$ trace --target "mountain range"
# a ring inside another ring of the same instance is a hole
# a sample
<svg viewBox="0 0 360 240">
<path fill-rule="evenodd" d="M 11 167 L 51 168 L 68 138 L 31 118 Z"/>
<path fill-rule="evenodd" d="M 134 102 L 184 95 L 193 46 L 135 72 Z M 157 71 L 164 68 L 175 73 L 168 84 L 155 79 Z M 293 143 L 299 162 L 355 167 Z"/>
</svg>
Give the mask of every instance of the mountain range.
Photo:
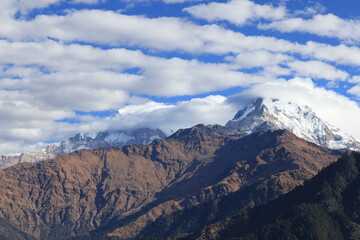
<svg viewBox="0 0 360 240">
<path fill-rule="evenodd" d="M 262 131 L 286 129 L 292 132 L 299 137 L 324 147 L 335 149 L 348 149 L 358 151 L 360 150 L 360 143 L 354 139 L 354 138 L 328 123 L 322 120 L 307 106 L 302 106 L 295 103 L 277 99 L 259 98 L 237 113 L 234 118 L 224 126 L 230 130 L 234 130 L 242 134 L 249 134 Z M 93 133 L 89 134 L 79 133 L 72 137 L 58 143 L 53 143 L 33 154 L 29 153 L 23 153 L 17 156 L 9 155 L 4 155 L 0 156 L 0 170 L 12 165 L 23 162 L 38 162 L 54 158 L 63 153 L 69 153 L 83 149 L 93 149 L 99 147 L 123 146 L 133 144 L 148 144 L 157 139 L 164 139 L 167 135 L 159 129 L 143 128 L 138 129 L 124 130 L 115 130 Z"/>
<path fill-rule="evenodd" d="M 140 131 L 105 132 L 89 135 L 79 134 L 57 145 L 57 158 L 35 163 L 21 163 L 0 171 L 0 239 L 130 239 L 227 239 L 241 237 L 245 239 L 267 239 L 257 234 L 268 224 L 273 227 L 275 218 L 265 217 L 260 225 L 230 236 L 228 232 L 244 223 L 250 226 L 261 214 L 256 215 L 258 207 L 271 205 L 279 208 L 278 212 L 271 212 L 276 207 L 270 207 L 269 214 L 287 212 L 280 206 L 289 207 L 285 203 L 270 205 L 297 191 L 302 184 L 314 186 L 314 196 L 321 195 L 321 189 L 308 181 L 325 168 L 335 162 L 342 156 L 351 154 L 350 150 L 358 150 L 359 144 L 355 139 L 319 119 L 310 108 L 274 99 L 258 99 L 241 111 L 224 126 L 200 124 L 190 128 L 182 129 L 167 137 L 159 130 L 144 129 Z M 356 235 L 356 219 L 346 222 L 355 226 L 350 234 Z M 339 229 L 341 235 L 350 233 Z M 293 238 L 266 238 L 271 239 L 297 239 Z M 98 142 L 103 142 L 104 146 L 98 147 Z M 302 199 L 300 192 L 296 198 Z M 59 152 L 72 152 L 63 155 Z M 338 172 L 339 175 L 351 173 Z"/>
<path fill-rule="evenodd" d="M 26 236 L 24 239 L 65 239 L 81 235 L 90 237 L 100 233 L 101 239 L 109 238 L 126 239 L 137 237 L 148 223 L 162 216 L 200 205 L 208 201 L 252 186 L 261 193 L 258 202 L 262 203 L 281 195 L 291 190 L 313 176 L 320 170 L 336 160 L 343 152 L 324 148 L 300 139 L 290 132 L 285 130 L 261 132 L 242 137 L 226 135 L 212 127 L 201 125 L 188 129 L 180 130 L 169 138 L 154 141 L 151 145 L 132 145 L 123 147 L 103 148 L 92 150 L 80 150 L 70 154 L 64 154 L 55 159 L 34 164 L 26 163 L 16 165 L 0 172 L 0 219 Z M 11 239 L 6 233 L 11 231 L 3 231 L 3 235 Z"/>
<path fill-rule="evenodd" d="M 3 169 L 12 165 L 24 162 L 29 162 L 33 163 L 54 158 L 64 153 L 69 153 L 83 149 L 92 149 L 100 147 L 104 147 L 121 146 L 133 144 L 148 144 L 157 139 L 161 139 L 166 137 L 166 134 L 162 131 L 158 129 L 144 128 L 139 129 L 123 130 L 119 130 L 100 132 L 89 134 L 78 133 L 76 135 L 58 143 L 53 143 L 33 154 L 29 153 L 23 153 L 19 155 L 2 155 L 0 159 L 0 169 Z"/>
</svg>

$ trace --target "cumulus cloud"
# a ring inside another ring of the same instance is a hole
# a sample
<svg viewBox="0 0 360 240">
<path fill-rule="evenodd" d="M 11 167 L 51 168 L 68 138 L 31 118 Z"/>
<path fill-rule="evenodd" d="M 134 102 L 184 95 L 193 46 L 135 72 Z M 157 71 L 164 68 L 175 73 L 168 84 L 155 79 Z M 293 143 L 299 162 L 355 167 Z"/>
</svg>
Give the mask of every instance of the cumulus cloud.
<svg viewBox="0 0 360 240">
<path fill-rule="evenodd" d="M 80 4 L 78 3 L 87 4 L 97 4 L 106 2 L 106 0 L 70 0 L 70 3 L 75 4 Z"/>
<path fill-rule="evenodd" d="M 163 2 L 170 4 L 178 3 L 191 2 L 202 1 L 200 0 L 163 0 Z"/>
<path fill-rule="evenodd" d="M 266 50 L 274 53 L 297 54 L 309 58 L 330 61 L 339 64 L 345 64 L 360 65 L 360 51 L 359 47 L 342 45 L 334 46 L 309 41 L 305 44 L 300 44 L 272 37 L 258 36 L 246 36 L 242 33 L 229 30 L 217 25 L 199 25 L 177 18 L 169 17 L 149 18 L 142 16 L 120 14 L 111 11 L 95 10 L 70 11 L 64 15 L 40 15 L 29 21 L 12 19 L 6 22 L 0 22 L 0 37 L 14 41 L 46 41 L 51 37 L 65 42 L 79 41 L 91 44 L 102 44 L 120 47 L 139 47 L 165 51 L 181 51 L 198 54 L 208 53 L 219 55 L 232 53 L 236 54 L 248 51 Z"/>
<path fill-rule="evenodd" d="M 343 71 L 337 69 L 333 66 L 319 61 L 300 61 L 296 60 L 298 61 L 293 61 L 286 64 L 291 68 L 289 69 L 291 69 L 296 72 L 295 75 L 301 77 L 308 77 L 318 79 L 325 79 L 334 81 L 337 80 L 341 80 L 343 81 L 348 79 L 349 78 L 349 74 Z"/>
<path fill-rule="evenodd" d="M 354 66 L 360 65 L 360 48 L 353 46 L 349 46 L 342 44 L 335 46 L 327 44 L 314 42 L 309 40 L 305 45 L 298 45 L 293 49 L 289 51 L 296 53 L 300 53 L 302 56 L 327 61 L 334 62 L 338 64 Z"/>
<path fill-rule="evenodd" d="M 168 59 L 146 55 L 139 51 L 120 49 L 103 50 L 88 46 L 74 45 L 64 45 L 50 40 L 42 43 L 13 43 L 5 41 L 0 41 L 2 47 L 0 61 L 5 66 L 10 63 L 14 65 L 6 67 L 2 73 L 3 79 L 0 83 L 0 87 L 19 90 L 26 89 L 39 98 L 43 96 L 51 97 L 50 101 L 43 101 L 49 104 L 53 103 L 57 107 L 78 107 L 78 110 L 89 110 L 90 106 L 98 106 L 95 110 L 107 110 L 99 107 L 105 108 L 109 95 L 117 99 L 119 108 L 126 100 L 126 96 L 120 92 L 131 92 L 137 94 L 142 94 L 164 96 L 175 96 L 201 93 L 238 86 L 246 86 L 253 83 L 264 81 L 263 77 L 244 73 L 237 71 L 238 67 L 230 64 L 212 63 L 206 63 L 195 60 L 186 60 L 178 58 L 172 58 Z M 138 69 L 138 73 L 132 74 L 126 73 L 126 69 Z M 74 100 L 84 99 L 87 105 Z M 19 51 L 18 57 L 13 55 L 13 51 Z M 108 107 L 113 107 L 114 101 L 108 103 Z M 65 101 L 63 96 L 70 97 Z M 92 94 L 99 97 L 91 98 Z"/>
<path fill-rule="evenodd" d="M 4 1 L 8 1 L 15 5 L 18 10 L 23 14 L 25 14 L 29 12 L 34 9 L 39 8 L 44 8 L 49 6 L 50 5 L 60 2 L 62 0 L 40 0 L 36 1 L 18 0 L 19 1 L 11 0 L 6 0 Z"/>
<path fill-rule="evenodd" d="M 232 0 L 226 3 L 218 3 L 214 2 L 207 4 L 202 4 L 189 7 L 184 9 L 184 11 L 189 12 L 193 17 L 204 19 L 211 22 L 221 20 L 225 20 L 232 23 L 240 26 L 244 25 L 250 21 L 262 19 L 271 20 L 281 19 L 286 15 L 286 10 L 284 6 L 276 7 L 269 5 L 260 5 L 248 0 Z"/>
<path fill-rule="evenodd" d="M 273 76 L 275 78 L 279 76 L 293 75 L 303 77 L 310 77 L 316 79 L 325 79 L 331 81 L 345 81 L 350 77 L 348 73 L 344 71 L 338 69 L 334 66 L 324 62 L 320 61 L 304 61 L 298 60 L 293 56 L 287 54 L 279 53 L 274 53 L 269 51 L 263 50 L 258 50 L 256 51 L 245 51 L 235 56 L 229 56 L 225 58 L 227 60 L 238 66 L 240 68 L 250 69 L 253 68 L 262 68 L 261 74 Z"/>
<path fill-rule="evenodd" d="M 129 6 L 133 6 L 134 4 L 134 3 L 138 2 L 142 3 L 140 2 L 146 2 L 144 3 L 148 2 L 161 1 L 167 4 L 175 4 L 189 2 L 193 2 L 202 1 L 200 0 L 121 0 L 121 1 L 129 4 L 133 4 Z"/>
<path fill-rule="evenodd" d="M 360 97 L 360 85 L 357 85 L 353 87 L 348 90 L 347 92 L 358 97 Z"/>
<path fill-rule="evenodd" d="M 76 4 L 80 3 L 85 4 L 97 4 L 102 3 L 107 1 L 105 0 L 38 0 L 34 1 L 22 0 L 1 0 L 0 5 L 0 17 L 5 18 L 8 20 L 12 18 L 17 14 L 20 13 L 20 17 L 24 17 L 25 16 L 30 12 L 35 9 L 41 9 L 49 7 L 53 5 L 58 5 L 64 2 L 68 2 L 71 4 Z"/>
<path fill-rule="evenodd" d="M 169 105 L 164 103 L 150 102 L 140 105 L 129 106 L 119 109 L 119 115 L 109 121 L 109 128 L 119 128 L 119 126 L 126 128 L 150 127 L 159 128 L 163 130 L 169 134 L 181 128 L 185 128 L 193 126 L 200 123 L 207 124 L 224 124 L 233 117 L 237 110 L 233 105 L 228 103 L 226 97 L 217 95 L 211 95 L 204 98 L 195 98 L 188 101 L 184 101 Z"/>
<path fill-rule="evenodd" d="M 231 65 L 223 64 L 217 64 L 203 63 L 196 60 L 187 61 L 177 58 L 173 58 L 166 61 L 156 62 L 151 62 L 149 67 L 144 72 L 144 76 L 146 80 L 142 82 L 143 89 L 134 89 L 134 92 L 139 92 L 156 95 L 168 96 L 185 95 L 190 95 L 198 93 L 213 91 L 217 89 L 225 89 L 237 86 L 247 86 L 253 83 L 264 81 L 267 80 L 259 76 L 247 74 L 236 71 Z"/>
<path fill-rule="evenodd" d="M 216 25 L 205 25 L 201 26 L 176 18 L 167 17 L 149 18 L 142 16 L 133 16 L 116 13 L 111 11 L 93 10 L 83 10 L 79 11 L 72 11 L 63 16 L 51 15 L 40 15 L 31 21 L 19 20 L 12 20 L 6 23 L 0 23 L 0 36 L 15 41 L 31 40 L 36 41 L 46 40 L 50 37 L 64 41 L 80 41 L 90 43 L 108 44 L 114 46 L 147 47 L 161 50 L 170 51 L 179 50 L 194 53 L 210 53 L 221 54 L 229 52 L 238 52 L 244 49 L 258 49 L 271 47 L 274 51 L 293 48 L 293 44 L 287 41 L 269 37 L 247 37 L 240 33 L 225 29 Z"/>
<path fill-rule="evenodd" d="M 360 76 L 356 75 L 358 76 L 353 76 L 349 81 L 349 82 L 354 83 L 360 83 Z"/>
<path fill-rule="evenodd" d="M 304 32 L 326 37 L 337 38 L 341 40 L 358 43 L 360 38 L 360 21 L 352 19 L 343 19 L 333 14 L 318 14 L 310 19 L 298 18 L 293 18 L 283 19 L 269 23 L 258 25 L 262 29 L 273 29 L 277 30 L 281 32 Z"/>
<path fill-rule="evenodd" d="M 25 92 L 0 90 L 0 140 L 0 151 L 2 154 L 7 153 L 18 153 L 26 151 L 31 151 L 35 150 L 35 147 L 43 146 L 40 142 L 45 141 L 53 137 L 52 134 L 56 131 L 57 127 L 56 119 L 71 118 L 75 116 L 74 112 L 64 110 L 43 108 L 32 104 L 34 100 L 32 96 Z M 56 137 L 64 137 L 69 132 L 65 131 Z"/>
<path fill-rule="evenodd" d="M 232 62 L 242 68 L 264 67 L 278 65 L 278 64 L 282 64 L 293 59 L 293 57 L 285 54 L 277 53 L 273 53 L 269 51 L 263 50 L 258 50 L 254 51 L 245 51 L 236 55 L 235 57 L 232 56 L 226 57 L 227 60 Z"/>
</svg>

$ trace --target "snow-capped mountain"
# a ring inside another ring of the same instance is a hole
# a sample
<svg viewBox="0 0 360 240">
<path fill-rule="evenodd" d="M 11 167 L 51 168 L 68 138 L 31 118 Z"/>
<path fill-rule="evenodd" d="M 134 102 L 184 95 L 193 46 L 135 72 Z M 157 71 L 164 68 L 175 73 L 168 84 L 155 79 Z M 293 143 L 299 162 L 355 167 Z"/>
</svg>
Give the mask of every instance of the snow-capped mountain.
<svg viewBox="0 0 360 240">
<path fill-rule="evenodd" d="M 307 106 L 301 106 L 295 103 L 285 101 L 276 99 L 258 98 L 257 100 L 237 113 L 234 118 L 227 123 L 225 127 L 248 133 L 248 134 L 261 131 L 285 129 L 292 131 L 296 135 L 301 138 L 319 145 L 322 146 L 333 149 L 341 149 L 360 150 L 360 143 L 355 140 L 354 138 L 334 127 L 328 123 L 322 120 Z"/>
<path fill-rule="evenodd" d="M 42 150 L 48 152 L 54 152 L 69 153 L 77 150 L 86 149 L 92 149 L 100 147 L 106 147 L 121 146 L 133 144 L 143 144 L 145 145 L 150 143 L 157 139 L 161 139 L 166 137 L 165 133 L 158 129 L 142 128 L 143 129 L 127 130 L 123 130 L 104 132 L 99 132 L 95 134 L 82 134 L 80 133 L 62 142 L 57 144 L 53 144 Z M 53 151 L 55 147 L 56 151 Z"/>
<path fill-rule="evenodd" d="M 69 153 L 83 149 L 92 149 L 100 147 L 106 147 L 121 146 L 133 144 L 149 144 L 155 140 L 165 138 L 166 134 L 162 131 L 158 129 L 142 128 L 140 129 L 99 132 L 95 134 L 85 134 L 79 133 L 72 137 L 59 143 L 54 143 L 41 150 L 34 154 L 24 153 L 18 156 L 0 156 L 0 169 L 3 169 L 12 165 L 23 162 L 36 162 L 54 158 L 63 153 Z"/>
</svg>

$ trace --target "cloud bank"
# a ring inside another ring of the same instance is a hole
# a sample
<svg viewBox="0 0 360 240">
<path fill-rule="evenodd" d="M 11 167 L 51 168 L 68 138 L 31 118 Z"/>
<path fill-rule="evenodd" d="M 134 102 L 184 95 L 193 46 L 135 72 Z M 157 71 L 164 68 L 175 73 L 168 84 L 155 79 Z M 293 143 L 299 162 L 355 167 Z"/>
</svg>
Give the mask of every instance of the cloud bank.
<svg viewBox="0 0 360 240">
<path fill-rule="evenodd" d="M 358 116 L 358 103 L 360 96 L 360 50 L 358 32 L 359 19 L 350 17 L 342 18 L 325 10 L 326 6 L 310 5 L 303 9 L 292 9 L 286 1 L 276 5 L 248 0 L 215 1 L 161 0 L 118 1 L 114 4 L 101 0 L 48 0 L 34 1 L 2 0 L 0 7 L 0 154 L 37 150 L 49 141 L 59 141 L 81 131 L 85 132 L 140 127 L 159 127 L 169 133 L 178 129 L 201 123 L 210 124 L 224 124 L 247 102 L 256 97 L 279 97 L 309 105 L 324 119 L 352 134 L 359 137 L 358 127 L 352 123 L 350 115 Z M 109 118 L 109 114 L 118 110 L 120 114 Z M 230 96 L 237 91 L 240 95 Z"/>
</svg>

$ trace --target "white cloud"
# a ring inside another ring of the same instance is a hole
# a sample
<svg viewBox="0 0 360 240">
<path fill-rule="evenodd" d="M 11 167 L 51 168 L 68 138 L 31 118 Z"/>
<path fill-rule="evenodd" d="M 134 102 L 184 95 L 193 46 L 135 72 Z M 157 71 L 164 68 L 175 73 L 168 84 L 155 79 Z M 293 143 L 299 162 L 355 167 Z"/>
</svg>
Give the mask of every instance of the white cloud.
<svg viewBox="0 0 360 240">
<path fill-rule="evenodd" d="M 269 51 L 261 50 L 257 50 L 255 51 L 245 51 L 233 57 L 232 56 L 226 57 L 226 60 L 230 61 L 242 68 L 264 67 L 278 65 L 278 64 L 282 64 L 294 58 L 290 56 L 283 54 L 273 53 Z"/>
<path fill-rule="evenodd" d="M 117 128 L 121 126 L 125 128 L 152 127 L 159 128 L 167 132 L 168 134 L 181 128 L 185 128 L 193 126 L 200 123 L 207 124 L 224 124 L 233 117 L 237 110 L 231 105 L 226 102 L 227 98 L 222 96 L 211 96 L 213 95 L 203 98 L 195 98 L 188 101 L 183 101 L 175 104 L 169 105 L 162 103 L 150 102 L 142 105 L 128 106 L 120 109 L 119 111 L 121 114 L 110 120 L 110 128 Z"/>
<path fill-rule="evenodd" d="M 26 92 L 14 91 L 7 91 L 1 90 L 0 93 L 0 143 L 0 153 L 20 153 L 26 151 L 31 151 L 40 149 L 35 147 L 43 146 L 40 142 L 56 137 L 61 138 L 67 136 L 68 130 L 62 128 L 65 123 L 56 123 L 55 120 L 74 117 L 75 115 L 72 111 L 44 108 L 34 105 L 34 98 Z M 60 128 L 65 131 L 57 132 Z"/>
<path fill-rule="evenodd" d="M 200 0 L 163 0 L 163 2 L 170 4 L 178 3 L 191 2 L 202 1 Z"/>
<path fill-rule="evenodd" d="M 336 80 L 341 80 L 343 81 L 348 79 L 349 78 L 349 74 L 343 71 L 337 69 L 333 66 L 319 61 L 296 61 L 298 60 L 287 63 L 287 64 L 290 68 L 291 69 L 296 72 L 295 76 L 304 77 L 308 77 L 318 79 L 325 79 L 333 81 Z"/>
<path fill-rule="evenodd" d="M 15 124 L 19 123 L 19 126 L 23 124 L 23 120 L 29 125 L 33 122 L 37 122 L 46 119 L 55 120 L 73 116 L 72 111 L 60 110 L 52 110 L 35 106 L 31 104 L 33 96 L 23 92 L 18 92 L 6 91 L 2 90 L 0 99 L 0 108 L 1 116 L 0 122 L 6 123 L 7 122 L 11 122 Z"/>
<path fill-rule="evenodd" d="M 349 93 L 358 97 L 360 97 L 360 85 L 357 85 L 353 87 L 347 91 Z"/>
<path fill-rule="evenodd" d="M 28 13 L 35 9 L 41 9 L 56 5 L 58 5 L 64 2 L 68 2 L 72 4 L 82 3 L 85 4 L 97 4 L 107 1 L 105 0 L 36 0 L 32 1 L 26 0 L 1 0 L 0 3 L 0 17 L 10 19 L 14 17 L 17 13 L 20 13 L 22 18 L 28 14 Z"/>
<path fill-rule="evenodd" d="M 273 29 L 277 30 L 281 32 L 304 32 L 326 37 L 336 38 L 347 41 L 352 42 L 358 43 L 360 38 L 360 21 L 352 19 L 343 19 L 335 15 L 331 14 L 322 15 L 317 13 L 312 19 L 294 18 L 284 19 L 266 24 L 262 24 L 258 26 L 262 29 Z"/>
<path fill-rule="evenodd" d="M 25 152 L 36 152 L 40 149 L 44 148 L 46 145 L 45 143 L 41 143 L 29 144 L 25 143 L 22 141 L 9 141 L 8 139 L 4 138 L 0 138 L 0 149 L 1 155 L 5 154 L 15 156 L 13 155 L 18 155 Z"/>
<path fill-rule="evenodd" d="M 284 52 L 289 52 L 298 53 L 307 58 L 328 61 L 335 63 L 344 65 L 359 66 L 360 64 L 360 48 L 353 46 L 349 46 L 342 44 L 335 46 L 327 44 L 314 42 L 309 40 L 305 45 L 297 44 L 290 49 Z"/>
<path fill-rule="evenodd" d="M 28 89 L 39 98 L 45 95 L 52 96 L 51 101 L 44 101 L 48 104 L 55 103 L 57 107 L 68 107 L 72 100 L 87 96 L 84 100 L 87 105 L 74 101 L 71 106 L 83 107 L 77 110 L 90 110 L 89 106 L 106 106 L 107 97 L 99 97 L 112 93 L 118 97 L 121 91 L 130 92 L 137 94 L 145 94 L 163 96 L 170 96 L 187 95 L 201 93 L 238 86 L 246 86 L 266 79 L 255 75 L 246 74 L 237 71 L 237 67 L 230 64 L 222 64 L 204 63 L 197 60 L 186 60 L 178 58 L 168 59 L 146 55 L 138 51 L 119 49 L 102 50 L 94 47 L 77 45 L 65 45 L 52 41 L 48 41 L 41 43 L 12 43 L 5 41 L 0 41 L 1 51 L 0 64 L 15 64 L 15 66 L 9 67 L 0 74 L 4 77 L 0 82 L 0 87 L 14 89 Z M 138 67 L 140 73 L 134 74 L 129 74 L 124 71 Z M 75 96 L 66 101 L 62 98 L 63 94 Z M 99 99 L 95 97 L 90 99 L 92 93 L 98 95 Z M 66 93 L 65 88 L 72 88 L 71 92 Z M 12 52 L 19 52 L 16 57 Z M 123 103 L 119 101 L 119 107 Z M 120 97 L 119 99 L 127 100 Z"/>
<path fill-rule="evenodd" d="M 283 67 L 276 65 L 271 65 L 273 66 L 268 66 L 264 67 L 262 71 L 258 72 L 265 78 L 270 79 L 275 79 L 280 78 L 286 76 L 290 76 L 293 74 L 292 71 L 288 68 Z M 269 80 L 270 81 L 265 81 L 267 82 L 271 81 Z"/>
<path fill-rule="evenodd" d="M 203 0 L 122 0 L 120 1 L 124 2 L 128 4 L 128 7 L 134 7 L 135 5 L 135 3 L 145 3 L 161 1 L 167 4 L 175 4 L 189 2 L 198 2 Z M 210 0 L 206 0 L 204 1 L 208 1 Z"/>
<path fill-rule="evenodd" d="M 189 7 L 183 10 L 187 12 L 194 16 L 194 17 L 204 19 L 208 21 L 212 22 L 220 20 L 225 20 L 240 26 L 246 24 L 250 21 L 257 20 L 261 19 L 272 20 L 280 19 L 284 17 L 286 13 L 286 9 L 283 7 L 274 7 L 270 5 L 260 5 L 248 0 L 232 0 L 226 3 L 218 3 L 214 2 L 207 4 L 202 4 Z"/>
<path fill-rule="evenodd" d="M 37 17 L 32 21 L 13 21 L 11 25 L 3 23 L 1 27 L 0 34 L 5 37 L 14 40 L 19 40 L 30 39 L 37 40 L 46 39 L 50 37 L 66 41 L 84 41 L 94 43 L 111 44 L 109 45 L 147 46 L 155 48 L 167 50 L 174 49 L 191 49 L 193 52 L 195 48 L 200 47 L 203 43 L 197 39 L 205 29 L 182 21 L 176 18 L 170 18 L 164 17 L 151 19 L 141 16 L 129 16 L 115 13 L 111 11 L 91 10 L 82 10 L 68 13 L 66 16 L 53 16 L 41 15 Z"/>
<path fill-rule="evenodd" d="M 65 86 L 55 89 L 48 89 L 48 91 L 42 93 L 38 93 L 37 97 L 40 101 L 50 105 L 55 108 L 64 109 L 86 111 L 101 111 L 106 110 L 113 109 L 124 104 L 128 99 L 128 94 L 123 91 L 119 90 L 115 90 L 99 89 L 83 87 L 72 87 Z"/>
<path fill-rule="evenodd" d="M 129 105 L 122 108 L 118 110 L 120 117 L 126 117 L 133 114 L 142 114 L 151 112 L 163 109 L 167 109 L 175 107 L 175 105 L 169 105 L 162 103 L 155 102 L 151 101 L 152 102 L 147 102 L 143 104 L 139 104 Z"/>
<path fill-rule="evenodd" d="M 70 3 L 75 4 L 80 4 L 78 3 L 87 4 L 97 4 L 106 2 L 106 0 L 70 0 Z"/>
<path fill-rule="evenodd" d="M 296 76 L 305 77 L 309 77 L 317 79 L 325 79 L 331 81 L 339 80 L 344 81 L 349 78 L 349 74 L 346 72 L 338 69 L 332 65 L 319 61 L 301 61 L 290 55 L 279 53 L 273 53 L 269 51 L 263 50 L 259 50 L 255 51 L 251 51 L 243 52 L 235 56 L 236 57 L 230 56 L 224 58 L 236 65 L 240 68 L 263 68 L 264 70 L 259 72 L 265 75 L 269 74 L 274 77 L 294 74 Z M 289 68 L 285 68 L 286 65 Z"/>
<path fill-rule="evenodd" d="M 311 5 L 311 3 L 314 4 L 305 8 L 306 9 L 296 10 L 294 13 L 295 16 L 302 16 L 306 17 L 313 16 L 320 13 L 324 13 L 326 11 L 326 7 L 321 4 L 322 3 L 316 2 L 310 2 Z"/>
<path fill-rule="evenodd" d="M 39 8 L 44 8 L 49 6 L 53 4 L 61 2 L 61 0 L 38 0 L 34 1 L 22 0 L 16 0 L 18 1 L 12 0 L 12 2 L 15 2 L 18 9 L 19 9 L 22 14 L 25 14 L 34 9 Z M 9 0 L 4 0 L 7 1 L 11 1 Z"/>
<path fill-rule="evenodd" d="M 156 61 L 147 63 L 149 66 L 144 71 L 144 80 L 142 83 L 143 88 L 139 89 L 134 89 L 134 92 L 138 92 L 154 95 L 170 96 L 183 95 L 188 95 L 205 92 L 209 92 L 218 89 L 225 89 L 237 86 L 246 86 L 256 82 L 266 81 L 261 77 L 240 72 L 234 70 L 231 65 L 223 64 L 206 64 L 195 60 L 187 61 L 177 58 L 173 58 L 165 61 Z"/>
<path fill-rule="evenodd" d="M 256 36 L 246 36 L 239 32 L 235 32 L 216 25 L 205 25 L 201 26 L 176 18 L 165 17 L 155 18 L 148 18 L 141 16 L 130 16 L 109 11 L 93 10 L 83 10 L 70 12 L 63 16 L 51 16 L 39 15 L 32 21 L 16 20 L 11 20 L 7 22 L 0 22 L 0 37 L 14 41 L 45 41 L 49 38 L 54 38 L 63 41 L 79 41 L 91 44 L 95 43 L 116 46 L 147 48 L 164 51 L 178 51 L 198 54 L 207 53 L 220 55 L 231 53 L 237 54 L 242 52 L 267 50 L 273 53 L 292 54 L 299 54 L 307 58 L 330 61 L 340 64 L 360 65 L 360 49 L 356 47 L 351 47 L 344 45 L 333 46 L 309 41 L 305 44 L 300 44 L 272 37 Z M 64 62 L 66 67 L 72 62 Z"/>
<path fill-rule="evenodd" d="M 264 97 L 280 99 L 294 102 L 303 105 L 309 105 L 319 117 L 355 137 L 360 139 L 360 125 L 353 119 L 360 119 L 360 108 L 357 103 L 333 91 L 324 89 L 320 87 L 316 87 L 312 80 L 308 78 L 296 78 L 288 81 L 282 80 L 255 85 L 247 90 L 234 97 L 229 100 L 232 103 L 238 104 L 238 108 L 240 108 L 252 101 L 257 97 Z"/>
<path fill-rule="evenodd" d="M 354 83 L 360 83 L 360 76 L 353 76 L 349 81 L 349 82 Z"/>
</svg>

